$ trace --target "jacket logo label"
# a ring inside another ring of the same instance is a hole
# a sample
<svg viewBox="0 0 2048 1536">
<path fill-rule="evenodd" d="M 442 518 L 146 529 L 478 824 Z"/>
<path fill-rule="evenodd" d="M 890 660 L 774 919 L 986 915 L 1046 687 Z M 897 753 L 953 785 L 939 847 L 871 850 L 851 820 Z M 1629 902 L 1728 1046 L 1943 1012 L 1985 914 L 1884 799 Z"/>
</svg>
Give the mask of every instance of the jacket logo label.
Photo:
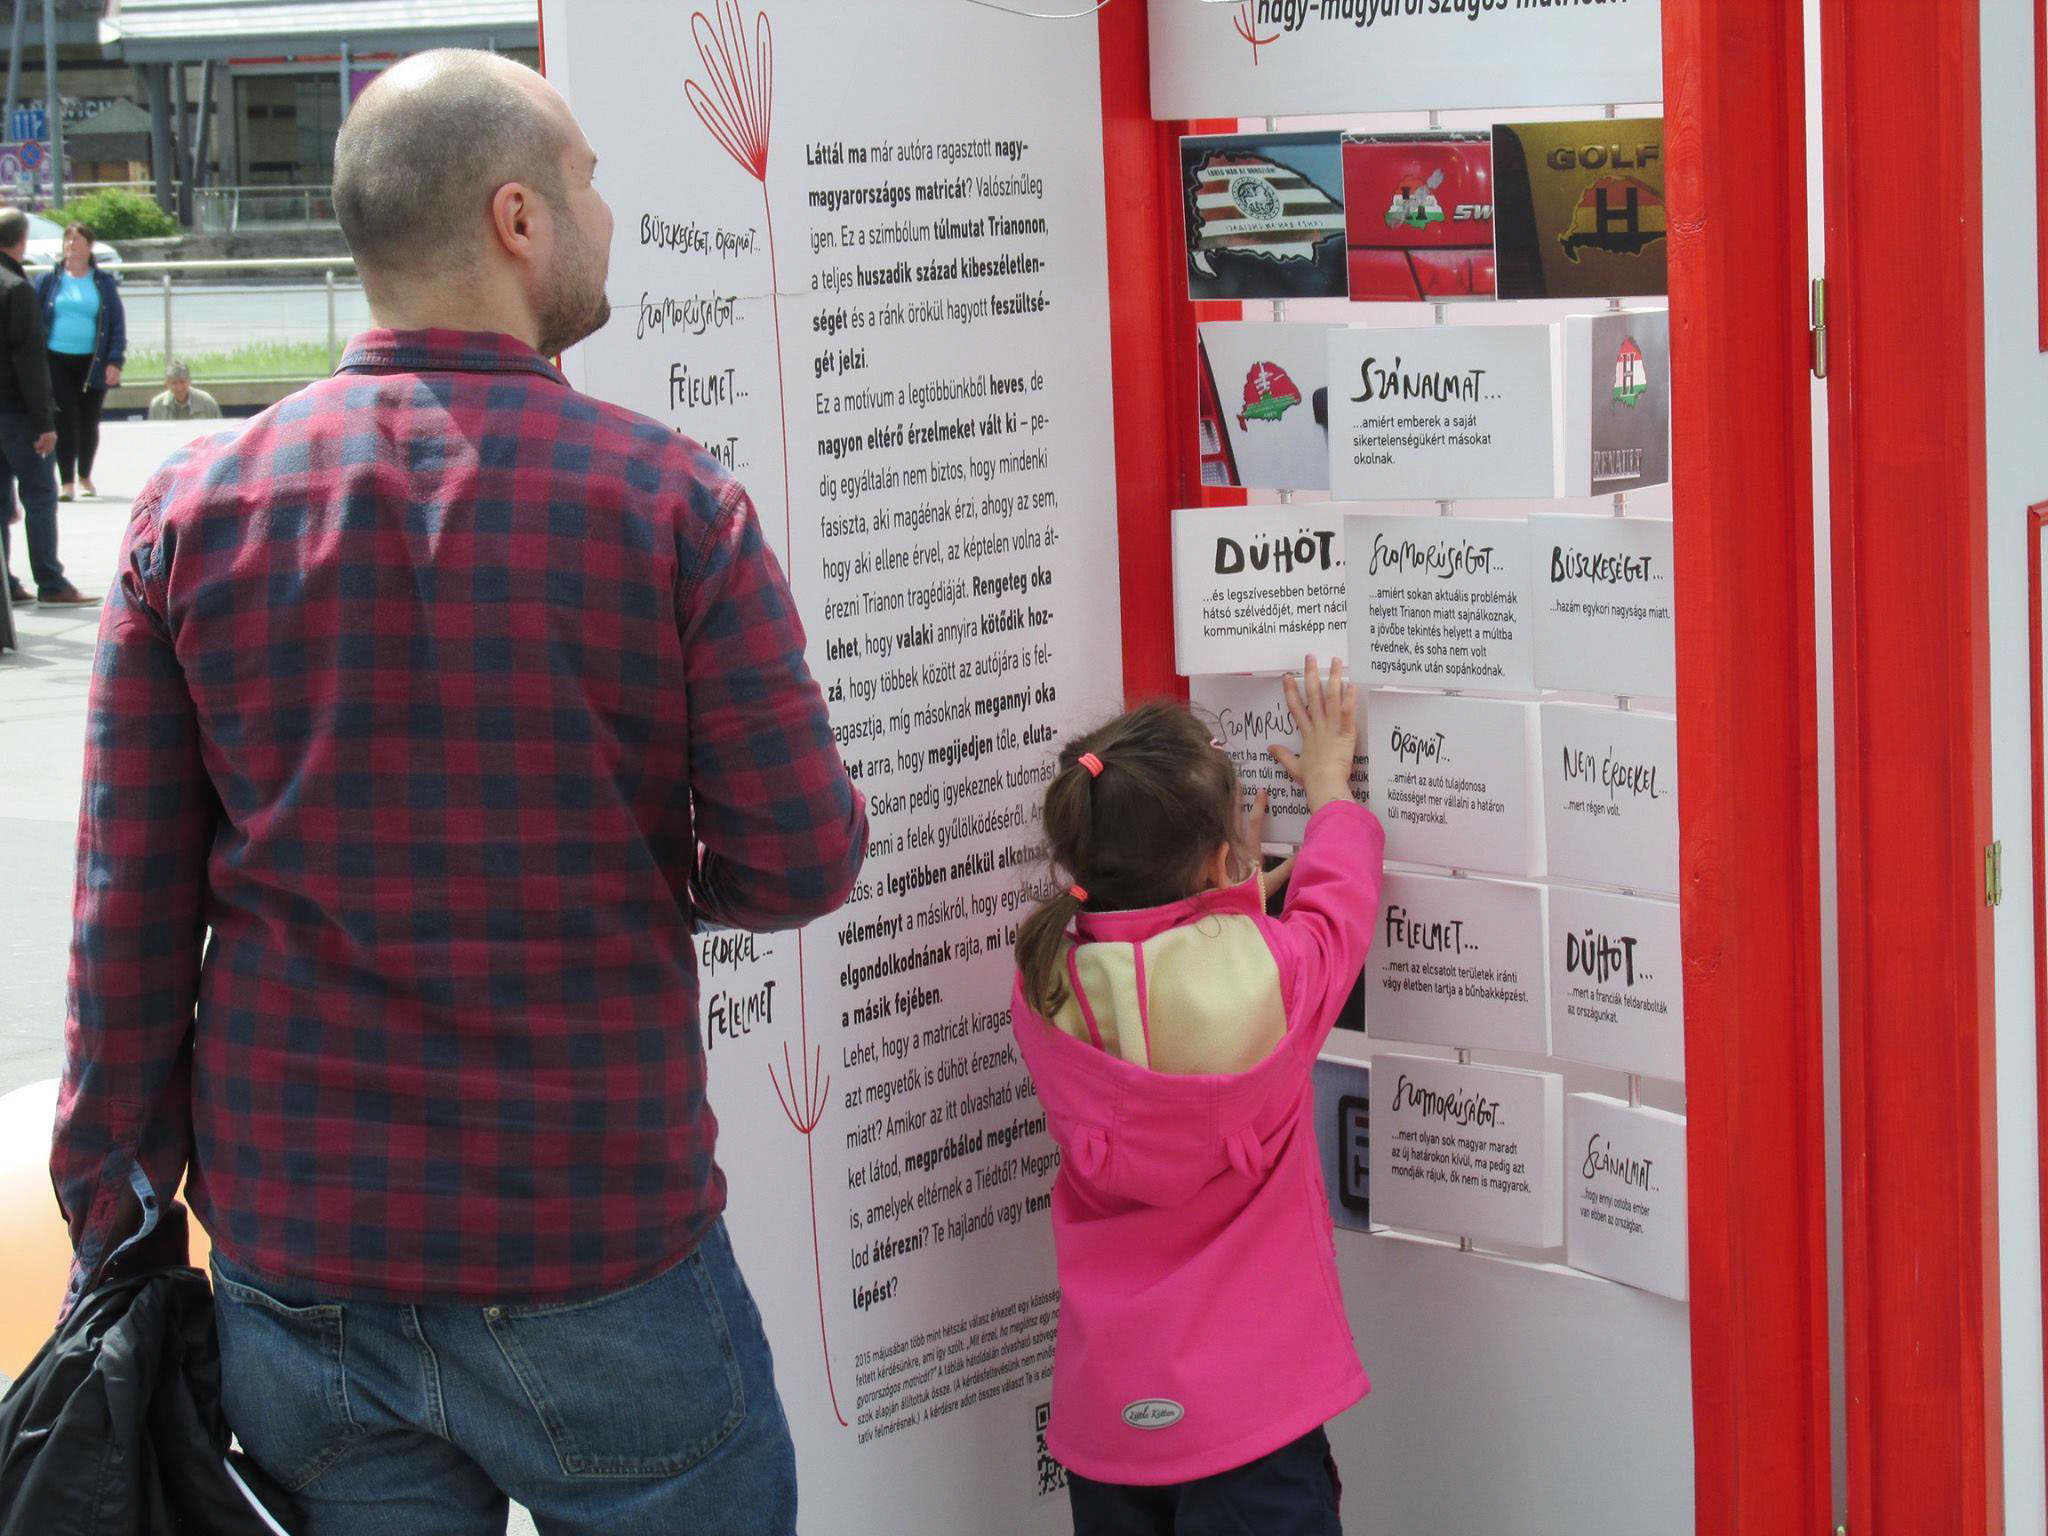
<svg viewBox="0 0 2048 1536">
<path fill-rule="evenodd" d="M 1136 1401 L 1126 1406 L 1122 1415 L 1125 1423 L 1137 1429 L 1154 1430 L 1168 1428 L 1180 1422 L 1186 1413 L 1182 1404 L 1169 1399 L 1151 1398 Z"/>
</svg>

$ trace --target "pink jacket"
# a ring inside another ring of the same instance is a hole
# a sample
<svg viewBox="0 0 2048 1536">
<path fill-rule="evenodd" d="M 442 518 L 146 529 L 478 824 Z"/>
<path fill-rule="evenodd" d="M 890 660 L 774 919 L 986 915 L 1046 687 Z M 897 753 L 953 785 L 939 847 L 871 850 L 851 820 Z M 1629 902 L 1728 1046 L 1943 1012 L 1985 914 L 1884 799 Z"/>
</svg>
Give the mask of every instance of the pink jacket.
<svg viewBox="0 0 2048 1536">
<path fill-rule="evenodd" d="M 1325 806 L 1311 817 L 1280 918 L 1265 915 L 1255 880 L 1156 909 L 1083 915 L 1068 960 L 1072 996 L 1052 1021 L 1035 1013 L 1017 985 L 1012 1024 L 1063 1157 L 1051 1209 L 1062 1293 L 1047 1449 L 1071 1471 L 1099 1481 L 1147 1486 L 1185 1481 L 1238 1467 L 1296 1439 L 1356 1402 L 1369 1388 L 1342 1308 L 1329 1210 L 1312 1123 L 1314 1062 L 1365 959 L 1378 907 L 1385 833 L 1369 809 L 1347 802 Z"/>
</svg>

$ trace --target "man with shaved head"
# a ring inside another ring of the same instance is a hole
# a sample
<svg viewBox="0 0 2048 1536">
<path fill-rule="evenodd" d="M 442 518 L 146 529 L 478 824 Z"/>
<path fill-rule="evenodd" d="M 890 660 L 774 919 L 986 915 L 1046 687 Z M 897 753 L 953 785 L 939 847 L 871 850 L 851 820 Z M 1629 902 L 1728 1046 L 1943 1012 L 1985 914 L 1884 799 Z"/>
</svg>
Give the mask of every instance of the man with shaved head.
<svg viewBox="0 0 2048 1536">
<path fill-rule="evenodd" d="M 138 498 L 105 612 L 90 712 L 67 1047 L 52 1172 L 78 1248 L 71 1293 L 177 1250 L 179 1181 L 212 1237 L 226 1413 L 244 1448 L 300 1501 L 295 1533 L 500 1534 L 515 1497 L 548 1533 L 788 1533 L 795 1528 L 794 1461 L 762 1327 L 727 1238 L 697 1015 L 694 927 L 793 928 L 846 899 L 866 847 L 866 812 L 838 757 L 789 592 L 743 489 L 691 440 L 574 391 L 547 358 L 603 325 L 611 216 L 593 181 L 596 157 L 561 97 L 537 74 L 489 54 L 442 50 L 400 62 L 361 95 L 337 141 L 334 197 L 377 327 L 354 340 L 335 375 L 170 461 Z"/>
</svg>

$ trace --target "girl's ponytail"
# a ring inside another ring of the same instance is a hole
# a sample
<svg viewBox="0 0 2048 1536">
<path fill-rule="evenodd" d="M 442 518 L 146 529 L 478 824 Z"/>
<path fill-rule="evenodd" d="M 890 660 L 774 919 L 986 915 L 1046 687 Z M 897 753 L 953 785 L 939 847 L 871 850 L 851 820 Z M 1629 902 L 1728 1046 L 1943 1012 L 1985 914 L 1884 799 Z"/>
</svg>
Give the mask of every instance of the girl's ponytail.
<svg viewBox="0 0 2048 1536">
<path fill-rule="evenodd" d="M 1067 935 L 1083 905 L 1070 886 L 1040 903 L 1021 924 L 1016 942 L 1016 960 L 1027 1002 L 1042 1018 L 1051 1019 L 1066 1001 L 1069 989 L 1065 972 L 1064 952 Z"/>
</svg>

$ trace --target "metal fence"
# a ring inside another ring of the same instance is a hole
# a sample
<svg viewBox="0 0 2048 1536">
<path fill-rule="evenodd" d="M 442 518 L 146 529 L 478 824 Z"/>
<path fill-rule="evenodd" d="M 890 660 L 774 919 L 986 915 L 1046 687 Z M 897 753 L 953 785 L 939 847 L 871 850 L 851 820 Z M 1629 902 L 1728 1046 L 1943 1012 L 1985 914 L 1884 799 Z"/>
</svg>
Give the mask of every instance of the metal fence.
<svg viewBox="0 0 2048 1536">
<path fill-rule="evenodd" d="M 368 308 L 351 259 L 345 257 L 125 262 L 120 269 L 130 351 L 125 372 L 139 385 L 161 376 L 162 364 L 175 357 L 190 363 L 196 383 L 307 380 L 331 373 L 349 337 L 369 326 Z"/>
<path fill-rule="evenodd" d="M 306 225 L 333 225 L 335 221 L 331 186 L 298 186 L 208 187 L 194 193 L 194 223 L 200 233 L 229 234 L 248 229 Z"/>
</svg>

